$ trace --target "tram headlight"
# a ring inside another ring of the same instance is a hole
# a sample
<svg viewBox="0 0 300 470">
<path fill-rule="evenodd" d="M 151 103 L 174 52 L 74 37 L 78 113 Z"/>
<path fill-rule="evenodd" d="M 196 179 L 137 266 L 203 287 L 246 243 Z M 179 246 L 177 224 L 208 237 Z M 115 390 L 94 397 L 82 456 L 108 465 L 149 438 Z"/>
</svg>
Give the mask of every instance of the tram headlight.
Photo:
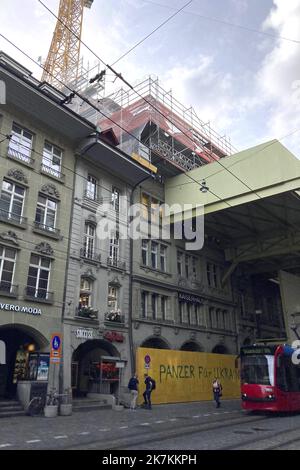
<svg viewBox="0 0 300 470">
<path fill-rule="evenodd" d="M 275 398 L 273 394 L 269 394 L 271 395 L 268 395 L 268 397 L 270 400 L 274 400 L 274 398 Z"/>
<path fill-rule="evenodd" d="M 242 398 L 241 396 L 242 400 L 246 400 L 247 398 L 247 394 L 246 393 L 242 394 Z"/>
</svg>

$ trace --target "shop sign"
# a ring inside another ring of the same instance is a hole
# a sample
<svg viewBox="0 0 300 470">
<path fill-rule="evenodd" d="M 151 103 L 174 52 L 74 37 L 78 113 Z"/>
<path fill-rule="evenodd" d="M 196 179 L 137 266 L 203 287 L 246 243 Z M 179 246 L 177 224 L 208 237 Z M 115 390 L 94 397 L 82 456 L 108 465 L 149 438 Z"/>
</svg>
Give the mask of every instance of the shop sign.
<svg viewBox="0 0 300 470">
<path fill-rule="evenodd" d="M 203 302 L 203 298 L 191 294 L 180 292 L 179 291 L 178 296 L 179 301 L 184 302 L 186 302 L 194 304 L 202 304 Z"/>
<path fill-rule="evenodd" d="M 113 332 L 107 332 L 102 336 L 106 339 L 111 342 L 124 342 L 124 338 L 123 334 L 117 332 L 111 331 Z"/>
<path fill-rule="evenodd" d="M 91 329 L 78 328 L 75 332 L 75 334 L 76 338 L 83 339 L 93 339 L 93 330 Z"/>
<path fill-rule="evenodd" d="M 124 368 L 125 367 L 125 363 L 123 362 L 116 362 L 115 365 L 115 367 L 121 369 L 119 368 Z"/>
<path fill-rule="evenodd" d="M 25 313 L 33 315 L 40 315 L 42 314 L 42 310 L 39 308 L 37 308 L 29 306 L 23 306 L 12 304 L 4 303 L 0 303 L 0 310 L 4 310 L 18 312 Z"/>
</svg>

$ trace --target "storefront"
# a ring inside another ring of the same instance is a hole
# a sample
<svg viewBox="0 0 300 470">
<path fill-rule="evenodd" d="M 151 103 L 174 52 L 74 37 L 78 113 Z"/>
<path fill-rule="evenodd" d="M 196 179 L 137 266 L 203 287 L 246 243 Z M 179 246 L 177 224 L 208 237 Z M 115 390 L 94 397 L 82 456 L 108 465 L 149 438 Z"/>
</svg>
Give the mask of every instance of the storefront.
<svg viewBox="0 0 300 470">
<path fill-rule="evenodd" d="M 110 394 L 116 394 L 118 389 L 120 377 L 119 370 L 115 365 L 120 359 L 120 354 L 116 347 L 109 341 L 104 339 L 91 339 L 82 343 L 74 352 L 72 357 L 71 374 L 71 384 L 74 396 L 85 396 L 89 393 Z"/>
<path fill-rule="evenodd" d="M 26 381 L 33 382 L 47 383 L 49 372 L 49 353 L 43 351 L 47 344 L 47 340 L 37 331 L 25 325 L 19 325 L 11 324 L 0 327 L 1 358 L 0 363 L 0 398 L 16 398 L 18 385 L 19 384 Z"/>
</svg>

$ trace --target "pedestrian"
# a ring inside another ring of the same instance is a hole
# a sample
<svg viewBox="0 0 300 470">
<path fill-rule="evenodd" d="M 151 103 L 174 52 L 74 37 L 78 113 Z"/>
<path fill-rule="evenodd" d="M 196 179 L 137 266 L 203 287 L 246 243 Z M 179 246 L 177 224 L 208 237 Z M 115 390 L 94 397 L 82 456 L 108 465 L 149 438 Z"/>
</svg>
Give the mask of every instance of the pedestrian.
<svg viewBox="0 0 300 470">
<path fill-rule="evenodd" d="M 131 410 L 135 410 L 136 408 L 136 403 L 138 395 L 138 385 L 139 383 L 137 374 L 135 373 L 131 379 L 130 379 L 128 384 L 128 388 L 130 392 L 131 398 L 130 408 Z"/>
<path fill-rule="evenodd" d="M 145 392 L 143 393 L 144 401 L 143 406 L 148 409 L 152 409 L 151 399 L 151 395 L 152 391 L 156 388 L 156 384 L 154 379 L 152 379 L 146 372 L 144 375 L 145 380 L 144 382 L 146 386 Z"/>
<path fill-rule="evenodd" d="M 221 404 L 220 402 L 220 398 L 222 395 L 222 386 L 218 379 L 216 378 L 215 378 L 212 384 L 213 389 L 213 393 L 214 399 L 216 403 L 216 407 L 219 408 Z"/>
</svg>

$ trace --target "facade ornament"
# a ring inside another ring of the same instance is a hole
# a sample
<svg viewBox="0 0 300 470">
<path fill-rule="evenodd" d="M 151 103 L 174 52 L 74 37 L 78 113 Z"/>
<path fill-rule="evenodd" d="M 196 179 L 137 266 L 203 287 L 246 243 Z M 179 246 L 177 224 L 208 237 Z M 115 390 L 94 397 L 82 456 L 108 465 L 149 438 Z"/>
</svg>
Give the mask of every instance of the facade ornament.
<svg viewBox="0 0 300 470">
<path fill-rule="evenodd" d="M 41 191 L 41 192 L 57 199 L 60 199 L 60 194 L 55 185 L 54 185 L 50 183 L 42 186 Z"/>
<path fill-rule="evenodd" d="M 140 323 L 141 322 L 135 321 L 134 324 L 134 329 L 139 329 Z"/>
<path fill-rule="evenodd" d="M 18 246 L 19 245 L 18 240 L 18 238 L 15 232 L 11 231 L 6 231 L 8 232 L 2 232 L 4 233 L 0 234 L 0 239 L 7 242 L 11 243 Z"/>
<path fill-rule="evenodd" d="M 95 216 L 91 214 L 87 217 L 87 221 L 90 223 L 97 225 L 97 220 Z"/>
<path fill-rule="evenodd" d="M 28 180 L 23 171 L 15 168 L 16 169 L 10 169 L 7 174 L 7 176 L 12 178 L 20 182 L 22 182 L 26 184 L 28 184 Z"/>
<path fill-rule="evenodd" d="M 94 276 L 92 269 L 87 269 L 82 275 L 81 273 L 81 278 L 86 279 L 93 281 L 97 280 L 96 279 L 96 276 Z"/>
<path fill-rule="evenodd" d="M 179 334 L 179 328 L 174 328 L 174 334 L 177 335 Z"/>
<path fill-rule="evenodd" d="M 161 334 L 161 327 L 159 326 L 154 326 L 153 329 L 153 334 L 156 336 L 160 336 Z"/>
<path fill-rule="evenodd" d="M 118 276 L 115 276 L 110 282 L 109 280 L 109 285 L 117 287 L 121 287 L 121 284 L 119 280 Z"/>
<path fill-rule="evenodd" d="M 43 242 L 37 245 L 36 244 L 35 251 L 36 251 L 42 254 L 50 256 L 53 256 L 54 252 L 52 248 L 48 243 Z"/>
<path fill-rule="evenodd" d="M 190 334 L 190 340 L 196 340 L 196 332 L 195 331 L 191 331 Z"/>
</svg>

